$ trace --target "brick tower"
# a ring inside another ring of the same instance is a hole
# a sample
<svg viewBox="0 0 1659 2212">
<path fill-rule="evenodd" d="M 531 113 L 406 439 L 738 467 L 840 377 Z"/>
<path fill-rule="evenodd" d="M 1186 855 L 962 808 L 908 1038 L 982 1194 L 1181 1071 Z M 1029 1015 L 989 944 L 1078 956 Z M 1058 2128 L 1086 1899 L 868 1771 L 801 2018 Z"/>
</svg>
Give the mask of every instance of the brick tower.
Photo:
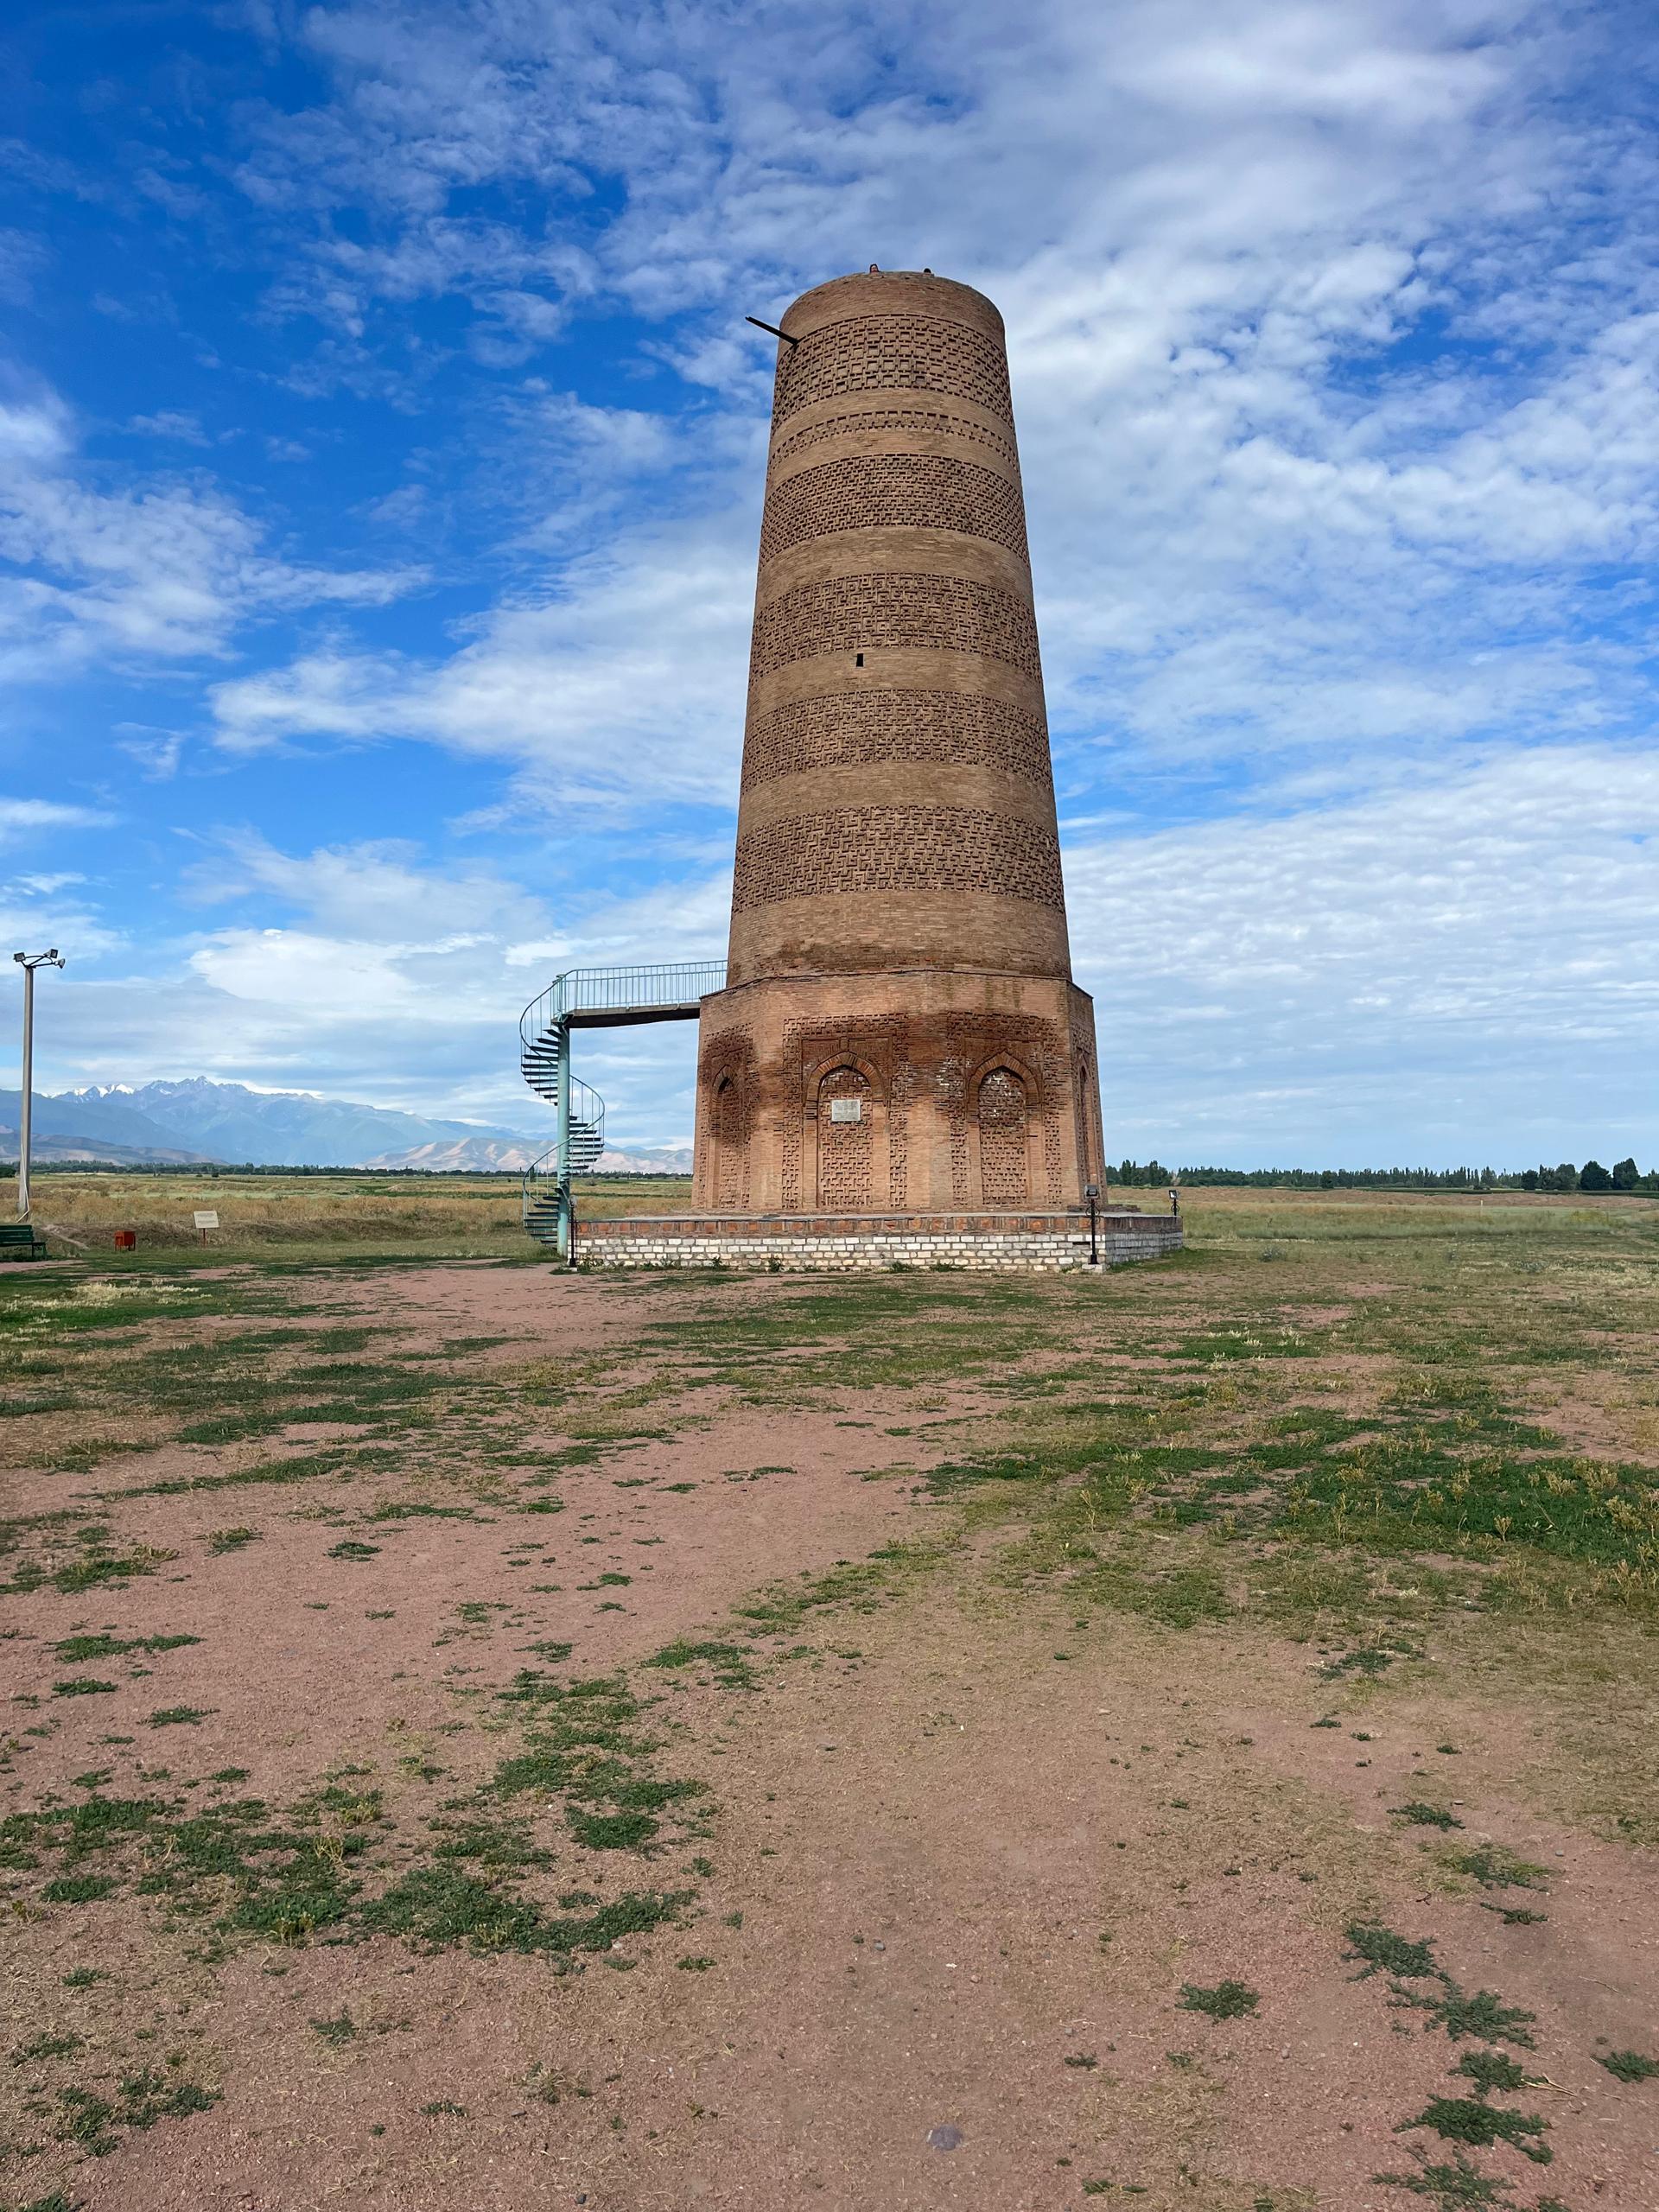
<svg viewBox="0 0 1659 2212">
<path fill-rule="evenodd" d="M 701 1002 L 695 1205 L 715 1214 L 1004 1212 L 1077 1206 L 1103 1167 L 1092 1002 L 1072 982 L 1024 512 L 1001 315 L 979 292 L 928 273 L 872 271 L 810 289 L 783 317 L 760 556 L 727 986 Z"/>
</svg>

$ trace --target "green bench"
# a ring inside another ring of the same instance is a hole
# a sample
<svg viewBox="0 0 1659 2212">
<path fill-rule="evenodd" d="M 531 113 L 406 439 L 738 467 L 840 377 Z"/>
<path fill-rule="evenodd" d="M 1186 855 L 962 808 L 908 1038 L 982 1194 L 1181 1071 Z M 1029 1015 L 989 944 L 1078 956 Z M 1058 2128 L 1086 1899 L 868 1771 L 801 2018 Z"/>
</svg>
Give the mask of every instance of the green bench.
<svg viewBox="0 0 1659 2212">
<path fill-rule="evenodd" d="M 0 1224 L 0 1262 L 18 1258 L 35 1259 L 46 1257 L 48 1249 L 46 1240 L 36 1234 L 29 1222 L 16 1222 L 10 1224 Z"/>
</svg>

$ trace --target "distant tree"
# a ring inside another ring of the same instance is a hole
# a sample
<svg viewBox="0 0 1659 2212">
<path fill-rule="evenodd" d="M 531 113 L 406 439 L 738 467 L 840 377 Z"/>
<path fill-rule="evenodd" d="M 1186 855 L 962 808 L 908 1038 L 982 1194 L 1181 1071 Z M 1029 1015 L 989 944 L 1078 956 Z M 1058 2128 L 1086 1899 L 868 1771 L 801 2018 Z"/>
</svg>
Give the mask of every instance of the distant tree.
<svg viewBox="0 0 1659 2212">
<path fill-rule="evenodd" d="M 1642 1179 L 1633 1157 L 1629 1157 L 1616 1163 L 1611 1171 L 1611 1185 L 1615 1190 L 1624 1192 L 1635 1190 Z"/>
<path fill-rule="evenodd" d="M 1528 1192 L 1536 1192 L 1540 1186 L 1540 1171 L 1536 1169 L 1529 1169 L 1523 1173 L 1521 1178 L 1522 1187 Z"/>
<path fill-rule="evenodd" d="M 1578 1187 L 1579 1179 L 1578 1171 L 1573 1163 L 1563 1162 L 1554 1172 L 1553 1187 L 1562 1192 L 1571 1192 Z"/>
<path fill-rule="evenodd" d="M 1605 1168 L 1594 1160 L 1587 1160 L 1577 1175 L 1580 1189 L 1590 1192 L 1605 1192 L 1614 1188 L 1612 1177 Z"/>
</svg>

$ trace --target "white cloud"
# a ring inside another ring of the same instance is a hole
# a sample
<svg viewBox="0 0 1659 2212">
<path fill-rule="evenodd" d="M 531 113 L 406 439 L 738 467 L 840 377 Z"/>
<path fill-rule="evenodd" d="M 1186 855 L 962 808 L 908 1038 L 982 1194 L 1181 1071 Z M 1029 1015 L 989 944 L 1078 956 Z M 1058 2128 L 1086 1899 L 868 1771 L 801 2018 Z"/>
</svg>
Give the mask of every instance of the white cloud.
<svg viewBox="0 0 1659 2212">
<path fill-rule="evenodd" d="M 380 841 L 290 854 L 250 833 L 226 838 L 188 872 L 186 888 L 200 904 L 233 910 L 220 925 L 127 944 L 88 909 L 73 878 L 0 887 L 0 925 L 31 939 L 50 927 L 71 955 L 71 969 L 54 997 L 51 1064 L 54 1085 L 203 1074 L 537 1128 L 547 1109 L 524 1086 L 518 1067 L 519 1012 L 561 968 L 657 957 L 665 940 L 692 957 L 718 956 L 724 947 L 729 876 L 663 885 L 634 898 L 565 900 L 559 912 L 486 863 L 436 866 L 408 843 Z M 683 1137 L 694 1039 L 690 1031 L 664 1039 L 602 1039 L 583 1047 L 588 1077 L 605 1083 L 618 1127 L 646 1141 Z"/>
<path fill-rule="evenodd" d="M 0 878 L 0 977 L 16 976 L 8 955 L 13 950 L 37 950 L 52 944 L 60 949 L 70 964 L 69 978 L 53 976 L 53 1007 L 50 1025 L 54 1052 L 61 1036 L 66 1002 L 60 995 L 66 982 L 78 978 L 86 965 L 118 952 L 122 944 L 121 935 L 97 912 L 80 875 L 73 871 L 30 872 Z M 7 1016 L 0 1037 L 0 1049 L 15 1049 L 16 1032 Z"/>
<path fill-rule="evenodd" d="M 51 462 L 66 450 L 68 443 L 63 410 L 55 404 L 29 404 L 0 403 L 0 464 L 10 468 Z"/>
<path fill-rule="evenodd" d="M 223 655 L 238 625 L 262 615 L 324 603 L 381 605 L 421 581 L 412 569 L 336 570 L 291 563 L 266 549 L 263 529 L 207 479 L 154 476 L 105 489 L 89 466 L 76 462 L 67 413 L 55 400 L 0 409 L 0 667 L 15 678 L 35 677 L 88 660 L 174 659 Z"/>
<path fill-rule="evenodd" d="M 436 870 L 422 865 L 417 849 L 404 841 L 379 841 L 319 848 L 304 855 L 285 853 L 255 834 L 243 833 L 225 837 L 219 855 L 201 864 L 190 879 L 194 895 L 210 902 L 257 895 L 273 896 L 332 937 L 391 947 L 406 939 L 417 950 L 472 937 L 493 943 L 544 918 L 543 905 L 517 885 L 481 866 Z"/>
<path fill-rule="evenodd" d="M 149 781 L 168 781 L 175 776 L 184 751 L 185 740 L 183 733 L 134 722 L 117 724 L 114 741 L 120 750 L 138 763 L 142 773 Z"/>
<path fill-rule="evenodd" d="M 728 800 L 741 745 L 751 581 L 744 555 L 724 537 L 692 528 L 639 536 L 611 554 L 572 564 L 559 597 L 499 610 L 482 625 L 482 635 L 440 664 L 320 650 L 276 672 L 230 679 L 212 690 L 222 742 L 248 753 L 289 739 L 328 735 L 361 742 L 395 736 L 423 739 L 459 753 L 506 760 L 518 768 L 521 793 L 556 807 Z"/>
<path fill-rule="evenodd" d="M 130 434 L 153 437 L 204 447 L 211 443 L 196 415 L 182 410 L 162 410 L 154 414 L 132 416 L 124 427 Z"/>
<path fill-rule="evenodd" d="M 1107 25 L 1086 0 L 1053 0 L 1014 19 L 993 4 L 754 10 L 742 30 L 709 11 L 533 10 L 487 0 L 461 16 L 424 0 L 365 0 L 306 16 L 301 36 L 334 90 L 308 111 L 263 116 L 240 182 L 284 230 L 329 314 L 371 348 L 378 315 L 444 291 L 500 320 L 517 299 L 543 335 L 571 304 L 622 301 L 659 323 L 642 348 L 715 395 L 689 423 L 535 388 L 513 410 L 512 505 L 544 515 L 518 543 L 564 565 L 482 620 L 449 657 L 391 659 L 334 645 L 220 688 L 215 701 L 228 744 L 402 734 L 505 762 L 558 806 L 730 795 L 768 358 L 741 322 L 839 267 L 924 262 L 986 285 L 1008 317 L 1052 705 L 1083 775 L 1102 736 L 1164 759 L 1368 756 L 1462 741 L 1623 726 L 1648 697 L 1634 655 L 1582 624 L 1584 597 L 1655 550 L 1659 294 L 1642 240 L 1656 166 L 1633 130 L 1560 97 L 1600 59 L 1593 31 L 1507 0 L 1359 0 L 1340 10 L 1259 0 L 1124 0 Z M 548 193 L 549 220 L 512 227 L 456 212 L 477 187 L 534 178 Z M 1555 210 L 1582 178 L 1618 170 L 1590 269 Z M 362 222 L 300 238 L 296 217 L 342 207 Z M 593 539 L 642 496 L 664 519 Z M 617 181 L 620 203 L 596 207 L 590 181 Z"/>
<path fill-rule="evenodd" d="M 1108 1122 L 1119 1151 L 1213 1164 L 1354 1165 L 1411 1156 L 1514 1163 L 1607 1146 L 1659 1154 L 1659 958 L 1651 918 L 1659 909 L 1659 762 L 1592 746 L 1501 754 L 1457 777 L 1433 776 L 1372 798 L 1070 848 L 1065 857 L 1075 961 L 1099 1001 Z"/>
<path fill-rule="evenodd" d="M 550 930 L 543 904 L 487 868 L 435 868 L 405 844 L 372 843 L 288 855 L 254 836 L 229 840 L 191 873 L 190 887 L 200 900 L 243 909 L 219 927 L 125 945 L 92 916 L 60 930 L 73 965 L 53 1018 L 54 1082 L 139 1082 L 150 1077 L 199 1074 L 536 1125 L 540 1109 L 517 1073 L 517 1016 L 533 988 L 509 963 L 508 947 Z M 45 916 L 46 906 L 35 900 L 23 911 Z"/>
<path fill-rule="evenodd" d="M 1659 766 L 1600 745 L 1497 753 L 1453 773 L 1404 776 L 1380 793 L 1138 835 L 1068 836 L 1066 873 L 1077 969 L 1096 996 L 1110 1148 L 1179 1162 L 1312 1165 L 1659 1154 L 1659 970 L 1650 918 L 1659 908 Z M 629 895 L 547 906 L 489 864 L 435 868 L 408 845 L 382 842 L 289 854 L 245 836 L 200 865 L 196 895 L 245 911 L 137 967 L 97 926 L 77 938 L 58 897 L 28 906 L 76 957 L 54 1012 L 54 1080 L 123 1080 L 200 1072 L 535 1127 L 537 1112 L 515 1067 L 518 1011 L 558 969 L 722 951 L 730 878 L 702 870 Z M 679 1141 L 690 1128 L 690 1031 L 582 1038 L 581 1072 L 607 1096 L 614 1141 Z M 87 953 L 105 946 L 130 965 L 86 980 Z"/>
<path fill-rule="evenodd" d="M 278 664 L 227 670 L 210 694 L 226 756 L 410 740 L 493 767 L 466 828 L 551 831 L 562 856 L 597 824 L 728 803 L 735 779 L 770 349 L 741 323 L 841 268 L 925 264 L 983 285 L 1007 316 L 1062 791 L 1088 823 L 1067 853 L 1078 954 L 1116 1019 L 1109 1109 L 1128 1151 L 1377 1158 L 1401 1128 L 1440 1157 L 1487 1133 L 1494 1156 L 1581 1150 L 1595 1114 L 1651 1116 L 1651 871 L 1649 606 L 1659 456 L 1656 156 L 1596 72 L 1624 66 L 1613 19 L 1503 0 L 1049 0 L 1012 12 L 995 0 L 710 9 L 355 0 L 291 14 L 247 7 L 270 45 L 286 37 L 327 87 L 308 109 L 240 109 L 242 215 L 271 249 L 275 379 L 321 404 L 337 387 L 412 410 L 441 368 L 445 397 L 404 488 L 360 509 L 389 530 L 430 527 L 474 583 L 480 528 L 508 575 L 493 607 L 434 636 L 334 623 Z M 695 879 L 621 899 L 542 900 L 482 865 L 469 873 L 341 835 L 304 858 L 247 842 L 197 876 L 201 894 L 249 902 L 175 950 L 169 991 L 127 988 L 86 1026 L 86 1051 L 284 1081 L 504 1108 L 516 1086 L 498 1031 L 545 966 L 720 946 L 724 880 L 681 849 L 626 855 L 631 885 L 665 868 Z M 273 608 L 378 603 L 396 577 L 339 578 L 272 550 L 256 522 L 199 475 L 111 479 L 79 460 L 64 410 L 0 408 L 12 545 L 29 569 L 0 607 L 19 664 L 224 652 L 237 624 Z M 602 1045 L 633 1139 L 683 1131 L 683 1092 L 647 1038 Z M 173 764 L 168 731 L 125 738 L 157 773 Z M 551 353 L 590 315 L 591 356 Z"/>
<path fill-rule="evenodd" d="M 109 826 L 116 817 L 106 810 L 74 804 L 0 795 L 0 838 L 31 836 L 54 830 Z"/>
<path fill-rule="evenodd" d="M 368 520 L 382 528 L 403 531 L 412 528 L 423 519 L 431 495 L 424 484 L 410 483 L 367 504 L 363 511 Z"/>
</svg>

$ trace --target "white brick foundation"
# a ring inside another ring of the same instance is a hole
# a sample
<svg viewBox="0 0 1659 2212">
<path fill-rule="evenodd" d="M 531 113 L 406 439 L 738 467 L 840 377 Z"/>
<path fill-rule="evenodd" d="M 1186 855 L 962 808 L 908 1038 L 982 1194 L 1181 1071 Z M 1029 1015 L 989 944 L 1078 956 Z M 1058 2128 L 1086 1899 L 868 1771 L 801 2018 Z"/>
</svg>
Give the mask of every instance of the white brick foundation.
<svg viewBox="0 0 1659 2212">
<path fill-rule="evenodd" d="M 578 1266 L 652 1268 L 720 1266 L 778 1272 L 845 1272 L 899 1268 L 1032 1272 L 1086 1270 L 1090 1265 L 1090 1227 L 1086 1212 L 933 1215 L 635 1217 L 576 1222 L 575 1255 Z M 1097 1248 L 1102 1268 L 1166 1256 L 1183 1246 L 1180 1217 L 1114 1207 L 1098 1214 Z"/>
</svg>

